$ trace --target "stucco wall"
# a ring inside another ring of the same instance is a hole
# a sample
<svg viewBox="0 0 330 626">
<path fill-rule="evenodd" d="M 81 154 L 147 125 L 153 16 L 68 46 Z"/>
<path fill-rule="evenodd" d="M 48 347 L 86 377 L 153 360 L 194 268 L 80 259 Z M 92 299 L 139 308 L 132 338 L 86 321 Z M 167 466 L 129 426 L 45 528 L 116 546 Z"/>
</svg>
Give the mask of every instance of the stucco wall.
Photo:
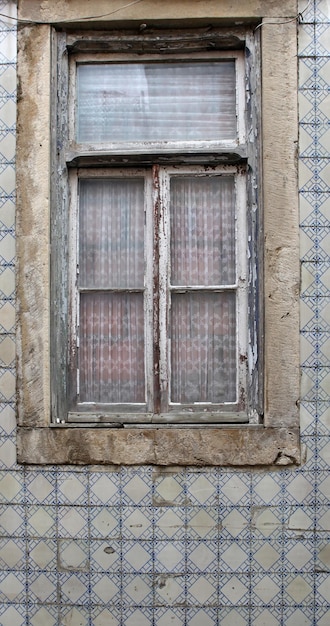
<svg viewBox="0 0 330 626">
<path fill-rule="evenodd" d="M 327 626 L 330 622 L 330 443 L 329 290 L 330 218 L 329 167 L 330 0 L 305 1 L 299 9 L 304 11 L 299 37 L 300 175 L 302 281 L 301 290 L 301 357 L 302 371 L 301 416 L 302 440 L 308 449 L 307 462 L 297 470 L 259 471 L 234 471 L 230 469 L 174 469 L 161 471 L 150 467 L 109 469 L 60 467 L 22 468 L 15 461 L 14 207 L 15 199 L 15 22 L 0 17 L 0 447 L 1 472 L 0 547 L 0 625 L 5 626 L 109 626 L 181 626 L 249 626 Z M 14 3 L 0 0 L 0 13 L 15 14 Z"/>
</svg>

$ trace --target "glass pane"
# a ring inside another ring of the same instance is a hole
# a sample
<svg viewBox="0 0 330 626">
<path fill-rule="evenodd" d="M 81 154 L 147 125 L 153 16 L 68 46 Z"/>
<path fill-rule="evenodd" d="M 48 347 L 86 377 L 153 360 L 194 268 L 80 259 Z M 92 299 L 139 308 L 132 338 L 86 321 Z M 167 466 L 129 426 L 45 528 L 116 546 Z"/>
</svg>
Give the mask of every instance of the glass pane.
<svg viewBox="0 0 330 626">
<path fill-rule="evenodd" d="M 236 109 L 235 60 L 211 62 L 192 62 L 116 64 L 90 64 L 78 65 L 77 116 L 77 142 L 94 143 L 129 141 L 232 140 L 237 136 Z"/>
<path fill-rule="evenodd" d="M 79 275 L 80 287 L 91 287 L 104 289 L 111 288 L 143 288 L 144 284 L 144 179 L 96 179 L 80 180 L 80 192 L 79 217 L 80 223 L 79 246 Z"/>
<path fill-rule="evenodd" d="M 236 401 L 236 332 L 235 293 L 196 293 L 172 294 L 171 319 L 171 401 L 177 403 L 209 402 L 214 403 L 232 402 Z"/>
<path fill-rule="evenodd" d="M 79 358 L 80 402 L 114 403 L 141 403 L 145 402 L 144 345 L 143 295 L 138 293 L 131 293 L 113 294 L 80 294 L 80 339 Z"/>
<path fill-rule="evenodd" d="M 233 176 L 211 176 L 207 177 L 172 177 L 171 182 L 170 208 L 171 220 L 171 285 L 210 285 L 231 284 L 235 283 L 235 192 Z"/>
</svg>

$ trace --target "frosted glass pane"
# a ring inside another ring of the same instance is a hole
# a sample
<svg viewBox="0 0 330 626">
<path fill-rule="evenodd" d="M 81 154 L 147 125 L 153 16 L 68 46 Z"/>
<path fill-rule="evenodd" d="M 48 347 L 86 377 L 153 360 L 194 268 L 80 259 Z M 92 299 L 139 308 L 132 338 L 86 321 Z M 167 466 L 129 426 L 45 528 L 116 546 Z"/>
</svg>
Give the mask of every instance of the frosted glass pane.
<svg viewBox="0 0 330 626">
<path fill-rule="evenodd" d="M 170 208 L 171 222 L 171 285 L 210 285 L 231 284 L 235 282 L 235 200 L 234 177 L 228 176 L 223 177 L 219 176 L 201 177 L 172 177 L 171 182 Z"/>
<path fill-rule="evenodd" d="M 235 61 L 229 60 L 214 62 L 132 63 L 128 64 L 88 64 L 78 65 L 77 110 L 77 142 L 94 143 L 129 141 L 230 140 L 235 139 L 237 134 L 236 109 Z"/>
<path fill-rule="evenodd" d="M 236 401 L 236 334 L 235 293 L 196 293 L 172 294 L 171 321 L 171 401 L 179 403 L 209 402 L 213 403 L 232 402 Z"/>
<path fill-rule="evenodd" d="M 79 251 L 79 275 L 80 287 L 109 288 L 143 288 L 144 282 L 144 179 L 125 179 L 89 179 L 80 181 L 80 195 L 79 214 L 80 228 Z"/>
<path fill-rule="evenodd" d="M 80 337 L 79 358 L 80 402 L 119 403 L 145 402 L 144 342 L 143 295 L 138 293 L 108 294 L 89 294 L 80 295 Z"/>
</svg>

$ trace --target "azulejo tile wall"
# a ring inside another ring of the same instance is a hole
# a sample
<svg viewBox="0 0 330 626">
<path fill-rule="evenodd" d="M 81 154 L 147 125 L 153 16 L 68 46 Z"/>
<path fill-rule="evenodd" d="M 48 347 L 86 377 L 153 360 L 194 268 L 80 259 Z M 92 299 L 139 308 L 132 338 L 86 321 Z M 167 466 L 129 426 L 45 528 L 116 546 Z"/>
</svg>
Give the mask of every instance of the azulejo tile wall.
<svg viewBox="0 0 330 626">
<path fill-rule="evenodd" d="M 0 101 L 0 555 L 0 622 L 1 626 L 216 626 L 330 626 L 330 193 L 330 0 L 313 0 L 300 3 L 303 20 L 299 28 L 300 181 L 302 281 L 301 314 L 302 386 L 301 410 L 302 438 L 307 447 L 307 462 L 299 470 L 236 472 L 229 469 L 182 469 L 162 471 L 148 467 L 115 469 L 56 467 L 22 469 L 15 461 L 15 311 L 14 278 L 15 254 L 14 218 L 15 200 L 15 19 L 15 2 L 0 0 Z"/>
</svg>

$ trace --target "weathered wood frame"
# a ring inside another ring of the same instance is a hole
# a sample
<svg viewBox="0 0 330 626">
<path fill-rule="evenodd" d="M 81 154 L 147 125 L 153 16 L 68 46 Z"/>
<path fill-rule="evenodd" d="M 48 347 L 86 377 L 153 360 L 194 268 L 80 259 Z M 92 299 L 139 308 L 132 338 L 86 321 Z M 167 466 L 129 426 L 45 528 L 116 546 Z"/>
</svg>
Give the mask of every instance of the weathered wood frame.
<svg viewBox="0 0 330 626">
<path fill-rule="evenodd" d="M 63 229 L 63 241 L 67 241 L 67 205 L 63 201 L 66 185 L 66 159 L 56 158 L 61 151 L 55 140 L 55 122 L 50 104 L 54 91 L 59 94 L 57 113 L 64 120 L 59 111 L 67 85 L 66 79 L 56 85 L 52 72 L 53 92 L 46 87 L 52 65 L 50 50 L 53 30 L 49 25 L 27 25 L 20 33 L 19 71 L 21 94 L 18 116 L 18 190 L 19 328 L 18 369 L 18 461 L 22 463 L 70 463 L 190 465 L 236 465 L 243 466 L 300 463 L 298 411 L 299 385 L 298 287 L 299 283 L 298 248 L 297 179 L 295 152 L 297 138 L 296 47 L 296 25 L 293 21 L 272 27 L 266 19 L 262 29 L 262 74 L 260 82 L 257 69 L 251 73 L 252 90 L 262 83 L 262 136 L 263 224 L 253 219 L 252 227 L 263 242 L 261 254 L 264 258 L 262 279 L 264 295 L 261 307 L 264 329 L 263 424 L 197 428 L 160 425 L 155 428 L 93 428 L 51 425 L 50 362 L 62 345 L 62 340 L 50 352 L 49 291 L 50 254 L 49 225 L 49 181 L 53 173 L 58 179 L 57 194 L 64 212 L 58 211 L 56 228 Z M 260 179 L 256 182 L 255 139 L 252 135 L 248 144 L 248 156 L 251 174 L 250 199 L 253 216 L 261 194 Z M 66 298 L 68 278 L 64 276 L 52 298 Z M 296 4 L 291 2 L 281 10 L 291 18 Z M 66 333 L 65 320 L 59 315 L 58 322 L 65 341 Z M 240 160 L 243 156 L 237 151 L 228 155 L 229 161 Z M 60 41 L 57 48 L 62 55 L 67 54 L 67 48 Z M 219 162 L 218 155 L 211 155 L 209 160 Z M 274 15 L 274 4 L 270 2 L 270 16 Z M 53 157 L 49 160 L 49 149 L 52 144 Z M 288 107 L 283 108 L 284 93 Z M 254 345 L 253 327 L 250 344 Z M 63 136 L 68 131 L 64 123 Z M 35 148 L 31 159 L 31 145 Z M 48 135 L 49 121 L 52 131 Z"/>
<path fill-rule="evenodd" d="M 145 342 L 146 404 L 100 405 L 89 403 L 78 404 L 76 398 L 77 374 L 76 351 L 67 354 L 71 380 L 69 386 L 73 393 L 68 399 L 66 413 L 53 416 L 53 422 L 62 422 L 112 424 L 136 424 L 183 423 L 188 424 L 243 423 L 255 418 L 255 398 L 248 398 L 248 379 L 252 378 L 254 372 L 248 372 L 247 343 L 248 330 L 247 315 L 247 246 L 246 223 L 246 166 L 162 166 L 157 165 L 152 168 L 82 168 L 70 170 L 69 249 L 69 294 L 68 326 L 71 339 L 68 345 L 78 346 L 79 289 L 77 283 L 78 213 L 77 188 L 80 180 L 86 179 L 119 178 L 127 179 L 131 177 L 144 179 L 145 197 L 145 255 L 146 279 L 144 289 L 134 290 L 144 292 Z M 220 404 L 199 403 L 198 406 L 174 404 L 169 401 L 169 356 L 168 336 L 169 302 L 170 292 L 182 291 L 183 287 L 171 287 L 169 283 L 169 179 L 188 175 L 200 178 L 216 176 L 220 177 L 231 176 L 235 181 L 236 279 L 233 285 L 220 285 L 194 289 L 212 292 L 230 290 L 237 294 L 236 328 L 237 340 L 237 401 Z M 158 397 L 161 393 L 159 413 L 154 412 L 154 397 Z M 62 258 L 62 241 L 57 241 L 56 253 Z M 156 284 L 155 292 L 151 289 L 154 271 Z M 154 255 L 154 243 L 159 244 L 159 253 Z M 68 259 L 63 258 L 62 274 L 68 263 Z M 156 327 L 153 320 L 153 310 L 159 321 Z M 154 354 L 157 349 L 157 366 L 155 369 Z M 154 207 L 163 207 L 155 216 Z M 66 345 L 62 346 L 64 360 Z M 69 359 L 73 357 L 72 370 Z"/>
</svg>

